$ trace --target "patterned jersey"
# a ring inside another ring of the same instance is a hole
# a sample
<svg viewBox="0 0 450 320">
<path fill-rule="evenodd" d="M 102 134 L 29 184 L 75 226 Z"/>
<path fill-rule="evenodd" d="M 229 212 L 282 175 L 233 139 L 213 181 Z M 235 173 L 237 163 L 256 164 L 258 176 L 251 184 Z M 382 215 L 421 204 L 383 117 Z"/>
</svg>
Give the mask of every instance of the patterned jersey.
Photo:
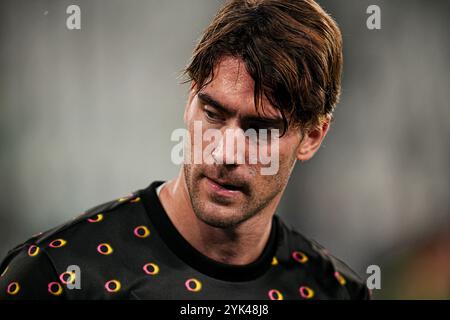
<svg viewBox="0 0 450 320">
<path fill-rule="evenodd" d="M 342 262 L 330 255 L 324 248 L 287 226 L 278 216 L 274 215 L 271 232 L 267 244 L 259 258 L 248 265 L 238 266 L 224 264 L 211 259 L 196 250 L 177 230 L 170 220 L 159 200 L 156 189 L 162 182 L 156 181 L 146 188 L 135 192 L 126 197 L 94 207 L 68 223 L 33 237 L 10 251 L 0 266 L 0 299 L 228 299 L 272 300 L 293 299 L 369 299 L 369 291 L 356 274 Z"/>
</svg>

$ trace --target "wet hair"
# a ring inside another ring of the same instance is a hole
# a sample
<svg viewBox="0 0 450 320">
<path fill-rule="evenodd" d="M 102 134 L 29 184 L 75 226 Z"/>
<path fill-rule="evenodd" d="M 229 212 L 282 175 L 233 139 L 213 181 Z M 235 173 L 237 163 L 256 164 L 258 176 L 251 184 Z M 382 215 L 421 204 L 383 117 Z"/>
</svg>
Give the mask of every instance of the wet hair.
<svg viewBox="0 0 450 320">
<path fill-rule="evenodd" d="M 341 89 L 341 77 L 343 62 L 341 33 L 335 21 L 313 0 L 230 0 L 218 12 L 211 23 L 204 32 L 194 51 L 190 62 L 184 71 L 188 82 L 194 81 L 198 92 L 213 80 L 215 68 L 223 57 L 229 56 L 240 58 L 245 64 L 246 69 L 254 81 L 254 101 L 258 114 L 263 108 L 262 100 L 264 96 L 281 113 L 284 125 L 283 135 L 290 125 L 296 125 L 303 130 L 315 125 L 321 124 L 324 119 L 332 119 L 332 114 L 338 101 Z"/>
</svg>

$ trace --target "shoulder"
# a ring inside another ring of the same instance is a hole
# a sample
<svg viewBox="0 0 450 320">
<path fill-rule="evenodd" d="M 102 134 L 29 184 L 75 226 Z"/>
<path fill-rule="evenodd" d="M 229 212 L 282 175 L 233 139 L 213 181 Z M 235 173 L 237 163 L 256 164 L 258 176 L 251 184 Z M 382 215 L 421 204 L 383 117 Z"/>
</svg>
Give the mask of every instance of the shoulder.
<svg viewBox="0 0 450 320">
<path fill-rule="evenodd" d="M 329 298 L 342 299 L 370 299 L 370 293 L 365 284 L 364 280 L 344 262 L 333 255 L 319 243 L 305 236 L 293 228 L 287 225 L 278 217 L 280 236 L 284 247 L 281 251 L 280 257 L 287 264 L 300 264 L 304 266 L 303 271 L 309 272 L 310 276 L 326 291 Z"/>
<path fill-rule="evenodd" d="M 10 250 L 0 266 L 1 269 L 5 263 L 20 252 L 31 247 L 36 247 L 40 251 L 41 249 L 50 248 L 54 249 L 66 246 L 68 243 L 67 239 L 80 240 L 87 241 L 86 237 L 93 236 L 106 229 L 112 230 L 108 229 L 122 220 L 128 220 L 132 218 L 132 214 L 127 215 L 127 213 L 131 213 L 132 209 L 131 204 L 141 201 L 136 192 L 123 197 L 118 198 L 95 206 L 87 210 L 70 220 L 56 227 L 35 235 Z M 96 224 L 95 231 L 90 226 Z"/>
<path fill-rule="evenodd" d="M 127 196 L 103 203 L 91 208 L 64 224 L 32 237 L 10 250 L 0 265 L 0 297 L 20 299 L 44 299 L 57 297 L 62 298 L 66 295 L 63 289 L 65 271 L 70 266 L 79 264 L 92 273 L 96 273 L 100 268 L 88 268 L 95 255 L 106 254 L 113 249 L 107 244 L 126 227 L 133 237 L 134 228 L 146 222 L 140 209 L 140 199 L 137 191 Z"/>
</svg>

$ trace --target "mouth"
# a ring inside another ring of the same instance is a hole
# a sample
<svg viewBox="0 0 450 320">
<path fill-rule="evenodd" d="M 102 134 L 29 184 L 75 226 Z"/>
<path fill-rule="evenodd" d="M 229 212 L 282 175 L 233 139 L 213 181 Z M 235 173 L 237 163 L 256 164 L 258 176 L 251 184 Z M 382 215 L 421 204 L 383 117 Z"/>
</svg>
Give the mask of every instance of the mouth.
<svg viewBox="0 0 450 320">
<path fill-rule="evenodd" d="M 205 176 L 207 184 L 209 191 L 210 191 L 218 195 L 226 197 L 233 197 L 243 193 L 244 189 L 242 186 L 225 180 L 209 178 L 210 177 Z"/>
</svg>

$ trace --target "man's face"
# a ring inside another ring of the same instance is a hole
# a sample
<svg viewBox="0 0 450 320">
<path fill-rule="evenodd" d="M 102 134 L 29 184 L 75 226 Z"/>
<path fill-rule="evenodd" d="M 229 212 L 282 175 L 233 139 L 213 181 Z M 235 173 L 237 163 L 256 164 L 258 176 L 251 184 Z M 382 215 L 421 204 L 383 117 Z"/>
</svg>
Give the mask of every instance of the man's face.
<svg viewBox="0 0 450 320">
<path fill-rule="evenodd" d="M 201 164 L 185 163 L 183 168 L 187 187 L 195 214 L 200 220 L 214 227 L 227 228 L 236 226 L 259 213 L 263 209 L 269 206 L 276 206 L 287 183 L 291 172 L 296 161 L 297 150 L 301 140 L 300 130 L 290 128 L 279 140 L 279 146 L 277 151 L 273 150 L 273 144 L 267 143 L 268 151 L 278 155 L 278 169 L 276 173 L 271 175 L 261 175 L 261 168 L 269 166 L 259 162 L 255 164 L 249 162 L 248 153 L 251 144 L 262 145 L 262 141 L 246 139 L 245 152 L 245 164 L 239 164 L 235 162 L 227 163 L 227 153 L 222 151 L 222 146 L 235 142 L 226 138 L 225 130 L 270 129 L 279 129 L 282 133 L 282 120 L 280 112 L 271 105 L 267 100 L 263 100 L 263 112 L 257 113 L 254 102 L 254 81 L 248 73 L 242 60 L 236 58 L 226 57 L 216 66 L 214 79 L 197 94 L 195 94 L 195 85 L 191 90 L 185 113 L 185 120 L 190 136 L 194 138 L 194 122 L 201 122 L 203 134 L 207 129 L 216 129 L 223 133 L 222 144 L 209 152 L 211 159 L 220 160 L 208 165 L 204 160 Z M 197 147 L 195 139 L 190 138 L 191 155 Z M 207 144 L 203 141 L 200 146 L 201 150 L 205 150 Z"/>
</svg>

